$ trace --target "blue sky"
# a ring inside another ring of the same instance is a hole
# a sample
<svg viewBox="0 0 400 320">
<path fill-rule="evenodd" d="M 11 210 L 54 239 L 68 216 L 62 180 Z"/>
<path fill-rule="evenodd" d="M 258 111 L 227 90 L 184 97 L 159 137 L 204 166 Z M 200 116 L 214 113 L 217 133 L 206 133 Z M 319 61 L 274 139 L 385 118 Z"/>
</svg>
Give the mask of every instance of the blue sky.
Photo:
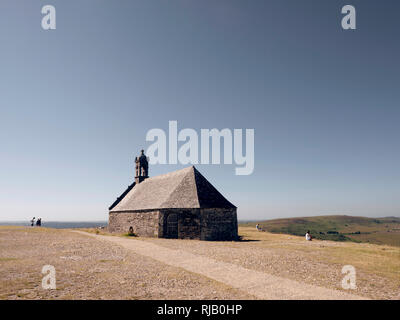
<svg viewBox="0 0 400 320">
<path fill-rule="evenodd" d="M 198 169 L 238 208 L 238 219 L 255 219 L 328 214 L 342 214 L 380 217 L 400 214 L 399 126 L 400 114 L 400 41 L 398 35 L 400 5 L 398 1 L 316 1 L 207 0 L 85 1 L 71 0 L 21 1 L 2 0 L 0 4 L 0 91 L 0 220 L 21 220 L 40 215 L 45 220 L 107 220 L 107 208 L 134 178 L 134 156 L 151 144 L 145 141 L 146 132 L 153 128 L 168 129 L 168 120 L 177 120 L 179 129 L 224 128 L 255 128 L 255 170 L 251 176 L 234 176 L 235 165 L 197 165 Z M 350 3 L 357 9 L 357 30 L 344 31 L 341 27 L 341 7 Z M 41 7 L 47 4 L 54 5 L 57 11 L 57 30 L 45 31 L 41 28 Z M 155 165 L 150 167 L 151 177 L 183 167 L 178 165 Z"/>
</svg>

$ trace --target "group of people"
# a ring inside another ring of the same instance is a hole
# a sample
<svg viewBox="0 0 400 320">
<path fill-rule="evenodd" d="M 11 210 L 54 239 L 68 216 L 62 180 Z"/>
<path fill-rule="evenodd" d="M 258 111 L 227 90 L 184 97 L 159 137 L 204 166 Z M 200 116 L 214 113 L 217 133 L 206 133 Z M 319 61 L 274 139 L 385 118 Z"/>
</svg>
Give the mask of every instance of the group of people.
<svg viewBox="0 0 400 320">
<path fill-rule="evenodd" d="M 40 228 L 41 224 L 41 218 L 38 218 L 36 221 L 36 226 L 39 226 Z M 33 217 L 31 221 L 30 221 L 31 223 L 32 228 L 35 224 L 35 217 Z"/>
</svg>

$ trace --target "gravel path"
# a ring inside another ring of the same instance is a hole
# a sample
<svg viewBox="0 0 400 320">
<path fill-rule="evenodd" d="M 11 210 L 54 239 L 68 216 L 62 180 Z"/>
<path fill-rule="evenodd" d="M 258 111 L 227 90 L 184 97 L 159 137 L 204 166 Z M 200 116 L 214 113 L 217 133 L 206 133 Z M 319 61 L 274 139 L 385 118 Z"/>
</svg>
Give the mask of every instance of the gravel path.
<svg viewBox="0 0 400 320">
<path fill-rule="evenodd" d="M 362 297 L 350 294 L 342 291 L 330 289 L 303 283 L 254 270 L 245 268 L 239 265 L 225 262 L 202 256 L 193 254 L 184 250 L 167 248 L 147 241 L 136 240 L 131 238 L 127 238 L 97 235 L 75 231 L 95 238 L 104 242 L 110 242 L 119 245 L 136 253 L 156 260 L 168 265 L 185 269 L 186 270 L 212 279 L 247 293 L 261 299 L 365 299 Z"/>
<path fill-rule="evenodd" d="M 71 231 L 42 228 L 0 227 L 0 299 L 147 299 L 175 300 L 188 299 L 202 300 L 225 299 L 255 299 L 255 297 L 211 279 L 188 271 L 165 264 L 108 241 L 102 241 Z M 54 265 L 56 272 L 56 282 L 57 288 L 53 290 L 44 290 L 41 285 L 44 276 L 41 272 L 43 265 Z"/>
<path fill-rule="evenodd" d="M 397 248 L 365 244 L 357 244 L 327 241 L 314 241 L 308 242 L 301 238 L 292 236 L 261 233 L 267 238 L 260 241 L 221 242 L 213 242 L 193 240 L 149 238 L 139 238 L 137 239 L 171 249 L 187 251 L 197 256 L 201 256 L 219 261 L 238 265 L 246 269 L 250 269 L 283 278 L 321 287 L 347 292 L 340 286 L 344 276 L 341 271 L 344 265 L 351 265 L 358 260 L 363 260 L 369 267 L 374 266 L 375 272 L 357 265 L 357 289 L 351 290 L 351 294 L 374 299 L 400 299 L 400 268 L 395 268 L 385 276 L 384 271 L 393 266 L 393 262 L 400 260 Z M 247 238 L 255 239 L 261 235 L 256 232 Z M 342 251 L 343 257 L 337 254 Z M 241 231 L 247 233 L 246 229 Z"/>
</svg>

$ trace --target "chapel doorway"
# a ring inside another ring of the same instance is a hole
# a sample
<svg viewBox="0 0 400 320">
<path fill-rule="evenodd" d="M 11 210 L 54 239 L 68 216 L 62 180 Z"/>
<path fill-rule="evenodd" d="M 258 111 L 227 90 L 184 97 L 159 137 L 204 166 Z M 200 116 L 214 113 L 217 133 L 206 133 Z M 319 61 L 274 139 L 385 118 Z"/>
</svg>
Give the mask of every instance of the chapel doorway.
<svg viewBox="0 0 400 320">
<path fill-rule="evenodd" d="M 178 237 L 178 217 L 176 213 L 170 213 L 169 215 L 168 213 L 167 219 L 166 238 L 170 238 L 177 239 Z"/>
</svg>

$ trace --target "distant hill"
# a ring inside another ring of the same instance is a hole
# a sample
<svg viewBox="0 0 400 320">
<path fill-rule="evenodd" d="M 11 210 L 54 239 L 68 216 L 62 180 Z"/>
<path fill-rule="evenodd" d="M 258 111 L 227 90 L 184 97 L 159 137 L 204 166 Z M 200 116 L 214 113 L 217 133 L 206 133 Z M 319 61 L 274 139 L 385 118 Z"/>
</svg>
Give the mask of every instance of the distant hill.
<svg viewBox="0 0 400 320">
<path fill-rule="evenodd" d="M 255 226 L 258 222 L 262 229 L 272 233 L 279 233 L 303 236 L 309 229 L 314 238 L 324 240 L 343 241 L 366 242 L 378 244 L 384 244 L 396 246 L 400 246 L 400 217 L 371 218 L 340 215 L 334 216 L 324 216 L 276 219 L 263 221 L 253 222 L 248 221 L 240 223 L 241 226 Z"/>
</svg>

